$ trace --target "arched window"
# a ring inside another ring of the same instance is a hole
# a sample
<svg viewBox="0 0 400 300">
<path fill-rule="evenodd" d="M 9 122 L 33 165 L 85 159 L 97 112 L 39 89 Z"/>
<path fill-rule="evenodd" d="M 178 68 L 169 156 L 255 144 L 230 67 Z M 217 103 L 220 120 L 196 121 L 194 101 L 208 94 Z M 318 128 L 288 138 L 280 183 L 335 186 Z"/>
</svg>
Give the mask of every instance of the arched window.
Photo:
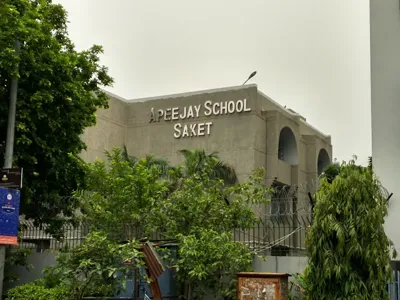
<svg viewBox="0 0 400 300">
<path fill-rule="evenodd" d="M 323 172 L 331 163 L 331 161 L 328 152 L 323 148 L 319 151 L 317 163 L 318 172 L 318 176 L 320 176 Z"/>
<path fill-rule="evenodd" d="M 278 159 L 282 160 L 291 165 L 297 165 L 298 163 L 298 158 L 297 145 L 295 137 L 292 131 L 289 127 L 284 127 L 281 131 L 279 137 L 278 155 Z"/>
</svg>

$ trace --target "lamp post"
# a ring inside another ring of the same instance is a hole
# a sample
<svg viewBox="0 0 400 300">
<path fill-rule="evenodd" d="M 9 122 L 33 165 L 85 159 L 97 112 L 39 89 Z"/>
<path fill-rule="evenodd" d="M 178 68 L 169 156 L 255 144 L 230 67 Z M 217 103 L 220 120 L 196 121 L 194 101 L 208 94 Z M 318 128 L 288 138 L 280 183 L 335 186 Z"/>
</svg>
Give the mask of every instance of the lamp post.
<svg viewBox="0 0 400 300">
<path fill-rule="evenodd" d="M 244 85 L 252 78 L 257 74 L 257 71 L 253 71 L 255 72 L 251 73 L 247 80 L 241 85 Z"/>
<path fill-rule="evenodd" d="M 16 106 L 17 96 L 18 82 L 18 78 L 16 74 L 12 78 L 11 82 L 10 95 L 10 99 L 8 116 L 7 135 L 5 150 L 5 154 L 4 167 L 7 168 L 11 168 L 12 166 L 13 152 L 14 148 L 15 130 Z M 15 51 L 17 55 L 19 55 L 20 49 L 20 42 L 15 40 Z M 18 72 L 19 67 L 20 66 L 16 65 L 16 73 Z"/>
<path fill-rule="evenodd" d="M 12 168 L 13 150 L 14 150 L 15 128 L 16 106 L 17 97 L 18 81 L 17 73 L 19 68 L 18 63 L 15 67 L 15 73 L 12 77 L 11 81 L 10 94 L 10 98 L 8 115 L 7 134 L 5 150 L 4 163 L 5 168 Z M 5 263 L 6 245 L 0 245 L 0 298 L 2 297 L 3 291 L 3 287 L 4 271 Z M 20 49 L 20 43 L 17 39 L 15 42 L 15 51 L 16 55 L 19 55 Z"/>
</svg>

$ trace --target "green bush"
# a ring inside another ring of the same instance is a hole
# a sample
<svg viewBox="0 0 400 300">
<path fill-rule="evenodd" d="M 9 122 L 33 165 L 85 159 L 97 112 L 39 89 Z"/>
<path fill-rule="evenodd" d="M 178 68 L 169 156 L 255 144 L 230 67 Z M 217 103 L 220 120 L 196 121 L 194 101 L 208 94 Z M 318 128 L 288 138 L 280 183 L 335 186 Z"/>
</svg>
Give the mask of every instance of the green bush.
<svg viewBox="0 0 400 300">
<path fill-rule="evenodd" d="M 33 282 L 23 285 L 18 286 L 11 289 L 8 292 L 7 300 L 66 300 L 70 299 L 70 294 L 66 289 L 59 287 L 52 288 L 48 288 L 44 286 L 41 280 Z"/>
<path fill-rule="evenodd" d="M 304 275 L 302 274 L 296 273 L 298 274 L 292 274 L 292 278 L 290 281 L 289 296 L 289 300 L 302 300 L 306 299 L 305 294 L 306 287 L 305 284 L 304 279 Z"/>
</svg>

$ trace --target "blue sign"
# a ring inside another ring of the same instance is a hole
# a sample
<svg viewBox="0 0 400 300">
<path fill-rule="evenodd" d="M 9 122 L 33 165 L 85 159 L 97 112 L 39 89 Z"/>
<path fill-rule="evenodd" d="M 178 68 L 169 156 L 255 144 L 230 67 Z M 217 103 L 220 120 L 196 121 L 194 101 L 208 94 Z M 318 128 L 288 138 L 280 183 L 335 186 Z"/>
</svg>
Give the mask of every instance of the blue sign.
<svg viewBox="0 0 400 300">
<path fill-rule="evenodd" d="M 19 213 L 20 201 L 20 191 L 18 190 L 11 189 L 0 187 L 0 244 L 4 244 L 15 245 L 18 243 L 17 237 L 18 237 Z"/>
</svg>

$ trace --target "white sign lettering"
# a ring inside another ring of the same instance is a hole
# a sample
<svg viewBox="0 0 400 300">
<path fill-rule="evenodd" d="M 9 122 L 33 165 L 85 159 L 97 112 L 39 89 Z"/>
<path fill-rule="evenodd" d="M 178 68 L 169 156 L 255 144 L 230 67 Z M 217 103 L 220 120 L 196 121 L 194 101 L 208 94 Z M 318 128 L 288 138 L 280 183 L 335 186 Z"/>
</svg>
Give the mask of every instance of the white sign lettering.
<svg viewBox="0 0 400 300">
<path fill-rule="evenodd" d="M 217 102 L 213 102 L 208 100 L 203 104 L 186 106 L 182 108 L 178 107 L 154 110 L 156 109 L 151 108 L 150 115 L 150 123 L 155 122 L 160 122 L 162 119 L 167 122 L 172 121 L 191 119 L 198 118 L 201 116 L 201 111 L 206 117 L 215 116 L 246 112 L 250 112 L 251 108 L 247 106 L 247 99 L 242 99 L 244 100 Z M 201 123 L 194 123 L 186 124 L 178 123 L 174 124 L 174 138 L 183 138 L 201 136 L 210 135 L 213 122 L 203 122 Z"/>
</svg>

